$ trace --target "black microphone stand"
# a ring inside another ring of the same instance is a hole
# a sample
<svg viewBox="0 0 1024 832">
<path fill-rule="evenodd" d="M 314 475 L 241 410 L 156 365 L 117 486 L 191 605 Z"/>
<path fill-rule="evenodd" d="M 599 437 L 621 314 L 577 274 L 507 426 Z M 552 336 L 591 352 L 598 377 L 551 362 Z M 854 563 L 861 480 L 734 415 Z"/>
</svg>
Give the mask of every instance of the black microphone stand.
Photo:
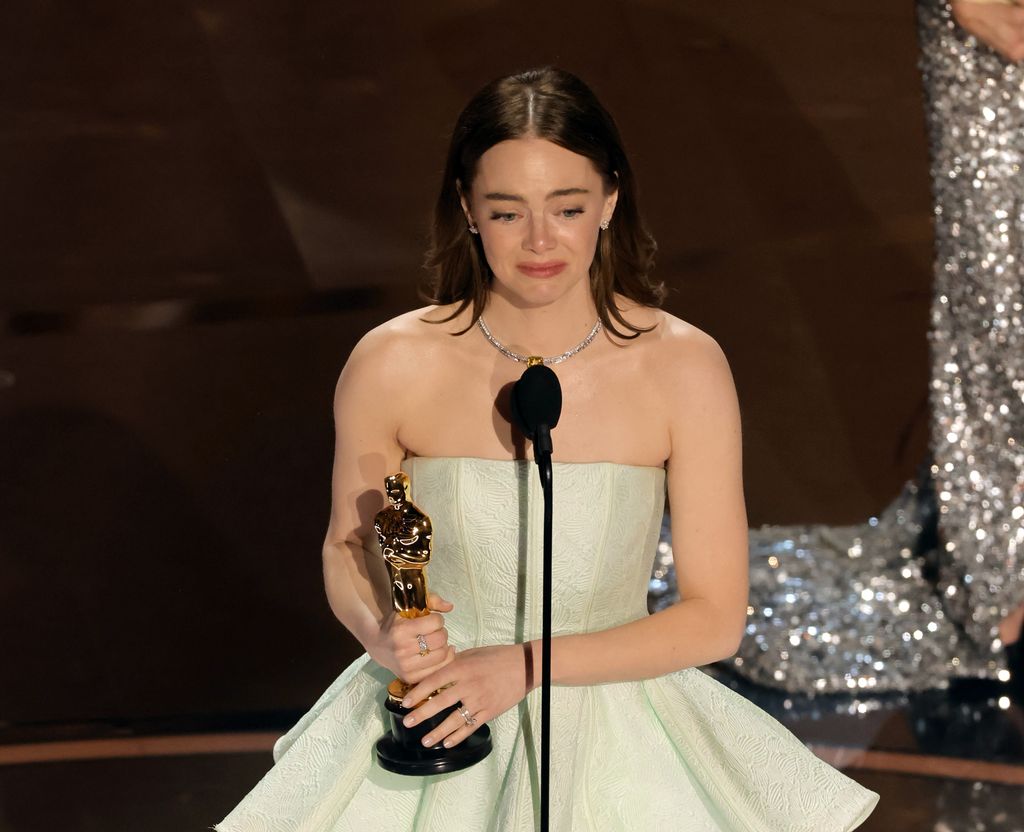
<svg viewBox="0 0 1024 832">
<path fill-rule="evenodd" d="M 511 398 L 512 417 L 524 436 L 533 442 L 534 459 L 538 466 L 544 499 L 543 558 L 543 583 L 541 701 L 540 832 L 548 832 L 549 826 L 551 643 L 552 591 L 552 538 L 553 516 L 552 450 L 551 431 L 558 423 L 562 405 L 561 389 L 556 374 L 543 364 L 530 364 L 513 388 Z"/>
<path fill-rule="evenodd" d="M 543 539 L 543 572 L 542 593 L 543 597 L 542 630 L 541 715 L 541 775 L 540 780 L 541 832 L 548 832 L 549 826 L 550 693 L 551 681 L 551 644 L 552 582 L 552 540 L 553 518 L 552 449 L 550 428 L 543 424 L 538 426 L 534 442 L 534 454 L 541 480 L 544 504 Z"/>
</svg>

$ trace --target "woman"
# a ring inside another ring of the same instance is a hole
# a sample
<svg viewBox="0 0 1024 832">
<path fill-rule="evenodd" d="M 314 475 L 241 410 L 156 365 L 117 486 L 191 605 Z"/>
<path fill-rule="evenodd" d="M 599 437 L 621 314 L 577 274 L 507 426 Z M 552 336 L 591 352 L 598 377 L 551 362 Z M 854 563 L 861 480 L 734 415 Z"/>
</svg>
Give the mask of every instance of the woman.
<svg viewBox="0 0 1024 832">
<path fill-rule="evenodd" d="M 999 677 L 1005 676 L 1003 665 L 1009 663 L 1015 692 L 1024 702 L 1024 665 L 1019 644 L 1024 613 L 1024 413 L 1024 271 L 1021 266 L 1021 235 L 1024 230 L 1024 183 L 1019 172 L 1024 158 L 1024 66 L 1024 10 L 1013 0 L 958 0 L 952 3 L 919 0 L 924 77 L 927 96 L 936 214 L 936 268 L 931 330 L 934 471 L 939 499 L 939 525 L 946 553 L 942 581 L 949 608 L 972 640 L 997 659 Z M 963 29 L 951 26 L 953 16 Z"/>
<path fill-rule="evenodd" d="M 539 695 L 540 578 L 539 487 L 524 444 L 505 418 L 507 391 L 531 356 L 547 356 L 560 378 L 565 404 L 555 435 L 555 497 L 551 829 L 846 830 L 858 826 L 878 798 L 821 762 L 775 721 L 695 668 L 732 654 L 743 631 L 746 608 L 746 522 L 741 485 L 739 415 L 728 365 L 713 339 L 657 308 L 663 290 L 649 278 L 654 245 L 639 217 L 632 174 L 612 119 L 581 80 L 548 68 L 498 80 L 473 97 L 456 124 L 435 216 L 431 254 L 434 305 L 396 318 L 368 334 L 355 348 L 340 378 L 335 403 L 337 430 L 333 509 L 324 550 L 325 581 L 332 609 L 367 649 L 276 748 L 275 767 L 218 829 L 256 829 L 531 829 L 537 816 L 536 748 Z M 429 617 L 406 620 L 393 614 L 379 555 L 369 548 L 384 478 L 401 467 L 411 476 L 413 501 L 433 519 L 432 584 L 451 600 L 432 594 Z M 420 722 L 459 700 L 463 705 L 424 740 L 456 746 L 486 723 L 492 732 L 493 752 L 460 773 L 422 778 L 388 774 L 371 761 L 373 744 L 386 728 L 381 707 L 385 685 L 396 675 L 414 685 L 406 700 L 413 706 L 435 689 L 444 692 L 416 706 L 410 719 Z M 674 507 L 677 568 L 685 600 L 653 616 L 645 613 L 646 584 L 661 521 L 666 486 Z"/>
<path fill-rule="evenodd" d="M 732 667 L 750 680 L 794 692 L 907 691 L 946 686 L 951 679 L 987 679 L 993 684 L 960 686 L 964 692 L 1008 692 L 1024 702 L 1024 657 L 1020 635 L 1024 614 L 1024 361 L 1024 283 L 1020 252 L 1024 218 L 1024 180 L 1020 172 L 1024 139 L 1024 66 L 1024 10 L 1008 0 L 917 0 L 935 208 L 936 251 L 931 322 L 931 444 L 934 460 L 924 484 L 912 483 L 880 516 L 861 526 L 764 527 L 752 534 L 751 602 L 756 609 Z M 668 560 L 655 568 L 651 607 L 673 601 L 671 564 Z"/>
</svg>

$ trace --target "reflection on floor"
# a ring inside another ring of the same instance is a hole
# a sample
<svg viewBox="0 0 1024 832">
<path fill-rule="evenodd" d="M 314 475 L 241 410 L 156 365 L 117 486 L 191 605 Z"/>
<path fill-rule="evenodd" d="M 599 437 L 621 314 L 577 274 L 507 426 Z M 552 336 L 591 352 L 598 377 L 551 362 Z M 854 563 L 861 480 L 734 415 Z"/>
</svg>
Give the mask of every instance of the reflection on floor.
<svg viewBox="0 0 1024 832">
<path fill-rule="evenodd" d="M 242 716 L 215 724 L 200 718 L 181 718 L 128 725 L 28 726 L 0 731 L 0 829 L 4 832 L 79 832 L 133 830 L 164 832 L 207 828 L 222 817 L 269 768 L 271 742 L 300 715 L 285 712 Z M 1022 832 L 1024 826 L 1024 709 L 997 692 L 968 698 L 942 691 L 867 699 L 845 696 L 800 698 L 751 686 L 714 674 L 781 720 L 824 758 L 881 795 L 880 805 L 861 829 L 873 832 Z"/>
</svg>

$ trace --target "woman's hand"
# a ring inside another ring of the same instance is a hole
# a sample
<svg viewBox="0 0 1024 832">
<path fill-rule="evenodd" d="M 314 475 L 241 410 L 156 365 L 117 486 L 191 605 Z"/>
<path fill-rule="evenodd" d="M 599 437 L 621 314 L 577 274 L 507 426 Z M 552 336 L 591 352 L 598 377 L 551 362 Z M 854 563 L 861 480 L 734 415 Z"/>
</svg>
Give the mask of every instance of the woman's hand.
<svg viewBox="0 0 1024 832">
<path fill-rule="evenodd" d="M 1024 59 L 1024 8 L 1014 5 L 996 2 L 978 2 L 974 0 L 954 0 L 951 5 L 953 14 L 961 26 L 1010 61 L 1015 62 Z"/>
<path fill-rule="evenodd" d="M 427 606 L 432 612 L 425 616 L 410 618 L 399 616 L 394 610 L 390 611 L 383 624 L 377 641 L 367 647 L 367 651 L 375 662 L 395 673 L 397 677 L 409 684 L 414 684 L 450 663 L 454 656 L 454 649 L 448 643 L 448 635 L 443 616 L 439 613 L 452 611 L 454 605 L 434 593 L 429 593 Z M 421 649 L 421 637 L 427 651 Z"/>
<path fill-rule="evenodd" d="M 422 740 L 427 748 L 441 742 L 449 748 L 463 741 L 481 725 L 517 704 L 528 692 L 527 672 L 529 643 L 480 647 L 459 652 L 451 663 L 425 677 L 408 694 L 402 705 L 410 707 L 435 691 L 444 688 L 441 692 L 417 707 L 405 720 L 407 727 L 419 723 L 461 700 L 463 707 L 475 721 L 470 725 L 457 710 Z"/>
</svg>

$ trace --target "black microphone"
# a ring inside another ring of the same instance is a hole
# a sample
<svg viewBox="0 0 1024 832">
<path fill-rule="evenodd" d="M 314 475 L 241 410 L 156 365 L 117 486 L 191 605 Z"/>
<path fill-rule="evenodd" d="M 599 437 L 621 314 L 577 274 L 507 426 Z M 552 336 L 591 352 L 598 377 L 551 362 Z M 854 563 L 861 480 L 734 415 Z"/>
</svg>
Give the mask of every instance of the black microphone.
<svg viewBox="0 0 1024 832">
<path fill-rule="evenodd" d="M 525 437 L 533 441 L 535 457 L 552 454 L 550 431 L 558 424 L 562 405 L 561 387 L 556 374 L 548 367 L 542 364 L 537 364 L 526 369 L 519 380 L 513 386 L 511 397 L 511 412 L 515 424 Z"/>
</svg>

